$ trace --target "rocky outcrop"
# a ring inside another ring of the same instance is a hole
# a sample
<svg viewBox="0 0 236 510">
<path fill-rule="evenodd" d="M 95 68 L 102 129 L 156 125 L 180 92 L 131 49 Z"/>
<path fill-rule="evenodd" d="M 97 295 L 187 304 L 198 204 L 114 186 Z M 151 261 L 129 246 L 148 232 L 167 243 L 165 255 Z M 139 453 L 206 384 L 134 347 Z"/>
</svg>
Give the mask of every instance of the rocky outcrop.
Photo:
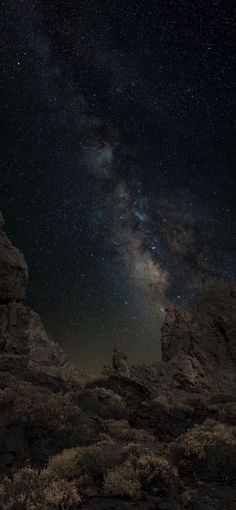
<svg viewBox="0 0 236 510">
<path fill-rule="evenodd" d="M 0 303 L 7 303 L 13 301 L 20 301 L 25 298 L 28 281 L 28 270 L 26 262 L 22 253 L 12 245 L 7 236 L 3 230 L 4 224 L 4 219 L 0 211 Z"/>
<path fill-rule="evenodd" d="M 236 384 L 236 288 L 231 285 L 226 287 L 211 289 L 201 301 L 195 314 L 191 316 L 178 310 L 168 309 L 161 339 L 162 345 L 163 361 L 168 362 L 168 370 L 174 380 L 185 389 L 211 389 L 215 388 L 234 389 Z"/>
<path fill-rule="evenodd" d="M 3 229 L 4 227 L 4 220 L 2 214 L 0 214 L 0 371 L 8 371 L 23 374 L 23 369 L 25 374 L 27 370 L 32 372 L 32 377 L 35 372 L 46 374 L 50 377 L 54 377 L 66 379 L 70 368 L 64 353 L 56 343 L 49 337 L 44 328 L 39 316 L 24 304 L 28 281 L 28 268 L 24 257 L 20 251 L 12 245 Z"/>
<path fill-rule="evenodd" d="M 187 392 L 199 394 L 204 394 L 210 392 L 236 392 L 236 286 L 229 286 L 214 288 L 209 291 L 201 301 L 194 316 L 178 307 L 170 306 L 166 309 L 166 315 L 161 337 L 162 360 L 151 365 L 130 366 L 125 355 L 115 350 L 113 356 L 112 367 L 104 367 L 103 374 L 108 380 L 114 381 L 111 376 L 115 376 L 126 379 L 130 379 L 145 387 L 154 398 L 161 394 L 171 392 Z"/>
<path fill-rule="evenodd" d="M 128 365 L 127 358 L 125 354 L 121 352 L 116 349 L 114 349 L 112 363 L 113 368 L 114 372 L 118 374 L 119 376 L 129 378 L 130 376 L 130 370 Z"/>
<path fill-rule="evenodd" d="M 166 310 L 166 315 L 164 324 L 162 328 L 161 342 L 162 352 L 162 357 L 163 361 L 168 361 L 171 359 L 181 351 L 188 352 L 189 348 L 189 330 L 192 318 L 188 312 L 184 311 L 179 307 L 170 306 Z"/>
</svg>

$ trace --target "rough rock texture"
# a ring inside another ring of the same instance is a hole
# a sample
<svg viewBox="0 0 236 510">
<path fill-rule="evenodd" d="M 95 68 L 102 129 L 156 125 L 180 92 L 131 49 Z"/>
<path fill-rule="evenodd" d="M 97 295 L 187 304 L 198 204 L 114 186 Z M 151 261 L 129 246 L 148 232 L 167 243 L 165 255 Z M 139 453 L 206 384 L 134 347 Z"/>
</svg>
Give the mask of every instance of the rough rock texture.
<svg viewBox="0 0 236 510">
<path fill-rule="evenodd" d="M 168 361 L 181 351 L 188 352 L 189 346 L 189 326 L 191 322 L 192 316 L 187 312 L 179 308 L 173 306 L 166 309 L 166 318 L 162 330 L 161 342 L 162 348 L 162 357 L 163 361 Z"/>
<path fill-rule="evenodd" d="M 28 270 L 26 262 L 22 253 L 12 245 L 8 238 L 3 230 L 4 224 L 4 220 L 2 215 L 0 212 L 0 303 L 7 303 L 14 300 L 19 301 L 25 298 L 28 281 Z"/>
<path fill-rule="evenodd" d="M 225 287 L 211 289 L 201 301 L 196 312 L 193 316 L 189 313 L 173 306 L 167 308 L 165 321 L 162 330 L 161 342 L 162 350 L 162 361 L 151 365 L 129 366 L 125 356 L 114 352 L 112 367 L 106 366 L 102 374 L 107 377 L 114 375 L 125 378 L 129 378 L 145 386 L 153 397 L 170 392 L 178 393 L 178 398 L 187 391 L 193 394 L 200 394 L 213 391 L 236 392 L 236 286 L 227 286 Z"/>
<path fill-rule="evenodd" d="M 116 349 L 114 349 L 112 363 L 114 371 L 120 376 L 123 377 L 129 378 L 130 376 L 130 370 L 127 362 L 127 358 L 125 354 L 121 352 Z"/>
<path fill-rule="evenodd" d="M 63 369 L 70 370 L 64 353 L 59 347 L 47 334 L 38 315 L 23 304 L 26 293 L 28 280 L 28 270 L 26 262 L 21 252 L 13 246 L 3 230 L 4 222 L 2 214 L 0 214 L 0 370 L 13 372 L 28 368 L 34 371 L 40 371 L 48 375 L 61 377 L 65 376 Z"/>
<path fill-rule="evenodd" d="M 168 309 L 162 335 L 162 344 L 163 360 L 168 362 L 168 368 L 174 380 L 181 386 L 185 388 L 186 386 L 198 389 L 209 388 L 236 389 L 236 287 L 232 286 L 211 289 L 201 301 L 197 310 L 193 317 L 178 310 Z"/>
</svg>

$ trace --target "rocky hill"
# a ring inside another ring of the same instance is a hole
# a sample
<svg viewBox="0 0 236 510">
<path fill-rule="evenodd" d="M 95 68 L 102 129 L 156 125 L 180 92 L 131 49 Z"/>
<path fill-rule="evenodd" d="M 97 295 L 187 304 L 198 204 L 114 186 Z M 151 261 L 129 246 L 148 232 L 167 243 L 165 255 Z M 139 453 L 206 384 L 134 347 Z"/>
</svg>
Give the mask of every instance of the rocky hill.
<svg viewBox="0 0 236 510">
<path fill-rule="evenodd" d="M 194 316 L 178 308 L 171 307 L 167 311 L 161 338 L 163 361 L 150 365 L 130 366 L 124 354 L 114 351 L 112 366 L 105 369 L 104 376 L 98 379 L 86 377 L 68 363 L 65 355 L 54 340 L 48 336 L 38 315 L 25 305 L 28 277 L 27 265 L 23 256 L 11 243 L 4 231 L 4 219 L 0 217 L 0 509 L 5 510 L 74 510 L 78 508 L 90 510 L 236 510 L 236 289 L 232 286 L 212 289 L 201 302 Z"/>
</svg>

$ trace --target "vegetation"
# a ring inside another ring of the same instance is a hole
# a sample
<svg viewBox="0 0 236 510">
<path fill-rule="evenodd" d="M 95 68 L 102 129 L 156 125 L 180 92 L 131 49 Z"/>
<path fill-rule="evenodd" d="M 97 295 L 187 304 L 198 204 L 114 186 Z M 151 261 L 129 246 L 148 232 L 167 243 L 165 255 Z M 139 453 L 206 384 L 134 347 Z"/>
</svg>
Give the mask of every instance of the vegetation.
<svg viewBox="0 0 236 510">
<path fill-rule="evenodd" d="M 0 501 L 2 510 L 71 510 L 80 505 L 81 499 L 77 488 L 74 482 L 69 482 L 63 479 L 58 478 L 48 469 L 44 469 L 40 471 L 29 468 L 23 468 L 13 476 L 12 480 L 5 478 L 0 486 Z"/>
<path fill-rule="evenodd" d="M 236 485 L 236 428 L 212 421 L 208 420 L 201 426 L 196 426 L 188 432 L 182 436 L 172 445 L 171 449 L 174 460 L 183 475 L 193 474 L 199 478 L 215 481 L 231 485 Z"/>
<path fill-rule="evenodd" d="M 39 387 L 35 388 L 31 383 L 21 381 L 18 386 L 11 378 L 7 384 L 3 383 L 0 389 L 0 405 L 3 418 L 16 435 L 19 429 L 28 442 L 23 455 L 2 474 L 0 488 L 0 509 L 5 510 L 73 510 L 79 508 L 84 499 L 92 497 L 107 498 L 118 498 L 137 501 L 155 497 L 168 501 L 177 501 L 181 494 L 184 480 L 200 481 L 204 484 L 218 484 L 232 487 L 236 485 L 236 428 L 233 424 L 235 402 L 229 401 L 208 404 L 210 410 L 214 405 L 214 417 L 218 417 L 218 421 L 208 420 L 191 428 L 175 440 L 171 437 L 165 444 L 144 428 L 138 429 L 131 427 L 127 417 L 124 417 L 125 407 L 120 396 L 111 391 L 98 388 L 89 391 L 81 390 L 81 408 L 77 397 L 73 394 L 54 393 L 47 389 Z M 89 395 L 89 403 L 84 402 Z M 116 416 L 110 417 L 114 411 Z"/>
</svg>

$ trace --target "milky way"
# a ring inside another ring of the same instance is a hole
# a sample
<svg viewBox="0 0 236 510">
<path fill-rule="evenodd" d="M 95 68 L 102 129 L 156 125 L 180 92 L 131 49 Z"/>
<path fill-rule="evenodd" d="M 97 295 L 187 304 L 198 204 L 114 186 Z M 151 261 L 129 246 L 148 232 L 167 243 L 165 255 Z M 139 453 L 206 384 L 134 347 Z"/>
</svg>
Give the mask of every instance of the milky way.
<svg viewBox="0 0 236 510">
<path fill-rule="evenodd" d="M 191 310 L 195 307 L 201 293 L 210 285 L 235 279 L 235 226 L 233 116 L 233 14 L 230 6 L 218 1 L 207 7 L 204 2 L 150 2 L 146 5 L 135 2 L 77 2 L 17 1 L 9 0 L 5 5 L 4 29 L 1 33 L 2 83 L 2 137 L 0 199 L 12 240 L 23 250 L 29 263 L 31 278 L 29 293 L 30 304 L 40 312 L 50 332 L 55 335 L 77 363 L 97 371 L 108 361 L 114 346 L 126 349 L 133 362 L 158 357 L 159 339 L 165 306 L 173 301 Z"/>
</svg>

